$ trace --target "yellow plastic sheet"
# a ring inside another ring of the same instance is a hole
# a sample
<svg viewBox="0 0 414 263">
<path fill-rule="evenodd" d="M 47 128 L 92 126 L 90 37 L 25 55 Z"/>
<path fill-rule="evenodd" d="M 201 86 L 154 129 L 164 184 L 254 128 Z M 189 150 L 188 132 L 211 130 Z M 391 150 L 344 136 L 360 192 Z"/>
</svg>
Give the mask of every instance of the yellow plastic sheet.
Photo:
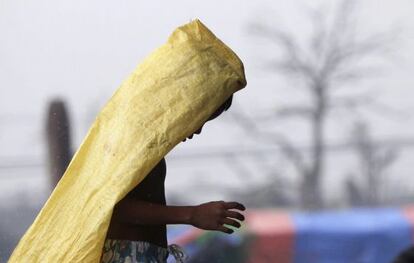
<svg viewBox="0 0 414 263">
<path fill-rule="evenodd" d="M 43 263 L 54 262 L 99 262 L 104 241 L 115 204 L 144 179 L 151 169 L 176 145 L 199 128 L 218 107 L 232 94 L 246 85 L 242 62 L 231 50 L 211 33 L 198 19 L 175 30 L 166 43 L 144 60 L 123 83 L 98 115 L 62 178 L 35 220 L 18 244 L 9 260 L 10 263 L 17 262 Z"/>
</svg>

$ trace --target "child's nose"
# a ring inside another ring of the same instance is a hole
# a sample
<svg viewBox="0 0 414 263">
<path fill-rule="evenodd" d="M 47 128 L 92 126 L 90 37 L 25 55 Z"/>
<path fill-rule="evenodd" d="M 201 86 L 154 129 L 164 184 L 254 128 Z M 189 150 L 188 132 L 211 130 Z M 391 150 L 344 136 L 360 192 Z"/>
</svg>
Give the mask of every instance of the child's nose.
<svg viewBox="0 0 414 263">
<path fill-rule="evenodd" d="M 195 134 L 200 134 L 202 130 L 203 126 L 201 127 L 196 131 L 195 130 Z"/>
</svg>

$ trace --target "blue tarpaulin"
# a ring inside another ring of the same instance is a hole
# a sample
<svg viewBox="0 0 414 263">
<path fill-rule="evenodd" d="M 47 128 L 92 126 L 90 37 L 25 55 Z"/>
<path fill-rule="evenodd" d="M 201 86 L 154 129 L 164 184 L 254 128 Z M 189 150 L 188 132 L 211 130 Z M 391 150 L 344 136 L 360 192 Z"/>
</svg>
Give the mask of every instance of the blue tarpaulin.
<svg viewBox="0 0 414 263">
<path fill-rule="evenodd" d="M 402 249 L 406 248 L 412 244 L 411 227 L 408 221 L 404 216 L 400 209 L 359 209 L 343 212 L 307 213 L 294 214 L 292 218 L 295 228 L 295 237 L 293 258 L 293 262 L 298 263 L 389 263 L 400 253 Z"/>
<path fill-rule="evenodd" d="M 246 213 L 246 220 L 243 224 L 243 229 L 235 232 L 232 236 L 213 232 L 195 231 L 193 227 L 183 226 L 170 229 L 170 240 L 183 240 L 180 244 L 184 246 L 190 257 L 189 262 L 201 262 L 211 252 L 222 257 L 227 254 L 231 254 L 232 261 L 221 261 L 219 262 L 246 263 L 265 263 L 269 262 L 286 263 L 391 263 L 404 250 L 413 245 L 413 235 L 414 207 L 394 208 L 355 209 L 343 211 L 301 213 L 291 213 L 274 209 L 260 210 L 251 210 Z"/>
</svg>

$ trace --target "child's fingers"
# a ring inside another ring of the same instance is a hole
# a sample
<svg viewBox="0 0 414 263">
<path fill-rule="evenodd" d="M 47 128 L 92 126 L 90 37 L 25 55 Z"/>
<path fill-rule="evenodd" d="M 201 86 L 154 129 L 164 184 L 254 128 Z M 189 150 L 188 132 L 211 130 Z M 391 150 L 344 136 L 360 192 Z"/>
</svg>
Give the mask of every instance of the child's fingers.
<svg viewBox="0 0 414 263">
<path fill-rule="evenodd" d="M 221 225 L 221 226 L 218 227 L 217 230 L 220 231 L 224 233 L 230 234 L 234 232 L 233 230 Z"/>
<path fill-rule="evenodd" d="M 226 211 L 225 213 L 225 217 L 234 218 L 240 221 L 243 221 L 245 219 L 243 215 L 241 213 L 234 211 Z"/>
<path fill-rule="evenodd" d="M 244 205 L 241 204 L 237 202 L 225 202 L 224 205 L 226 209 L 235 209 L 244 211 L 245 209 Z"/>
<path fill-rule="evenodd" d="M 242 225 L 237 221 L 229 218 L 225 218 L 221 220 L 221 223 L 224 224 L 235 227 L 236 228 L 238 228 Z"/>
</svg>

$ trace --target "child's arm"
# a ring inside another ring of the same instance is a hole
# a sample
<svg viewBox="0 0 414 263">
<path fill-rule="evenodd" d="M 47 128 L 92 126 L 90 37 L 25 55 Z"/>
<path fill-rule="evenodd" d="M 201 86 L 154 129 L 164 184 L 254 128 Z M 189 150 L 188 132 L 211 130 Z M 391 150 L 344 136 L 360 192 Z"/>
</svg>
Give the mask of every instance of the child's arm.
<svg viewBox="0 0 414 263">
<path fill-rule="evenodd" d="M 234 219 L 241 221 L 245 220 L 244 217 L 241 213 L 229 209 L 245 210 L 244 206 L 240 203 L 219 201 L 205 203 L 197 206 L 169 206 L 147 202 L 129 198 L 120 203 L 115 207 L 116 211 L 117 220 L 126 223 L 141 225 L 185 224 L 189 224 L 202 229 L 209 230 L 215 230 L 227 233 L 232 233 L 232 230 L 222 225 L 225 224 L 238 228 L 240 227 L 240 223 Z"/>
</svg>

